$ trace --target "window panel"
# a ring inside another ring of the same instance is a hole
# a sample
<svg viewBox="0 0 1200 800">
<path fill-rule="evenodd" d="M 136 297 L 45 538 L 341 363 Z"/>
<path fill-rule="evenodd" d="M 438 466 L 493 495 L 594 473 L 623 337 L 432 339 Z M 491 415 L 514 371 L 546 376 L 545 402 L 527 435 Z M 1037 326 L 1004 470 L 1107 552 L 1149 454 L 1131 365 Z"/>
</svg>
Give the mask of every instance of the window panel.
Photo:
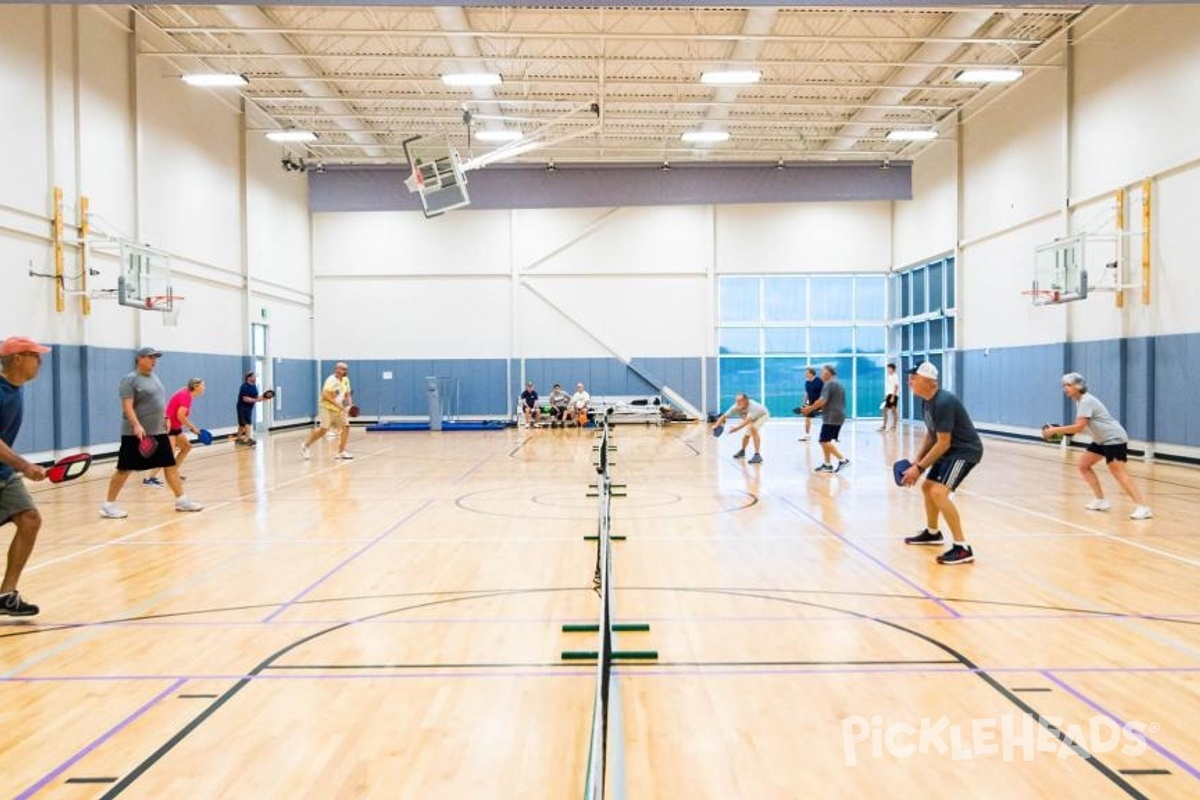
<svg viewBox="0 0 1200 800">
<path fill-rule="evenodd" d="M 885 316 L 885 280 L 883 276 L 859 276 L 854 279 L 855 287 L 855 319 L 861 321 L 883 320 Z"/>
<path fill-rule="evenodd" d="M 766 321 L 791 322 L 802 322 L 808 320 L 807 305 L 807 278 L 801 277 L 764 278 L 763 286 L 765 305 L 765 317 Z"/>
<path fill-rule="evenodd" d="M 743 355 L 760 355 L 760 328 L 722 328 L 719 332 L 719 354 L 724 355 L 728 354 Z"/>
<path fill-rule="evenodd" d="M 853 319 L 853 277 L 815 277 L 811 279 L 811 289 L 812 297 L 810 311 L 810 319 L 818 321 L 844 321 Z"/>
<path fill-rule="evenodd" d="M 917 352 L 925 351 L 926 345 L 926 323 L 922 322 L 913 324 L 913 350 Z"/>
<path fill-rule="evenodd" d="M 928 327 L 928 346 L 930 350 L 939 350 L 943 348 L 943 319 L 929 320 Z"/>
<path fill-rule="evenodd" d="M 754 398 L 761 396 L 762 380 L 762 358 L 720 358 L 719 363 L 720 397 L 720 411 L 727 409 L 732 405 L 734 397 L 739 393 L 745 393 Z"/>
<path fill-rule="evenodd" d="M 954 349 L 956 346 L 955 337 L 956 317 L 947 317 L 945 320 L 946 328 L 944 346 L 945 349 Z"/>
<path fill-rule="evenodd" d="M 856 410 L 854 416 L 871 417 L 883 416 L 878 405 L 883 401 L 886 360 L 883 356 L 860 356 L 855 359 L 854 399 Z M 848 392 L 848 402 L 850 397 Z"/>
<path fill-rule="evenodd" d="M 807 354 L 809 350 L 807 342 L 807 328 L 766 328 L 764 334 L 765 354 Z"/>
<path fill-rule="evenodd" d="M 912 271 L 913 280 L 912 289 L 912 315 L 920 315 L 926 313 L 926 289 L 927 271 L 923 267 Z"/>
<path fill-rule="evenodd" d="M 881 325 L 877 326 L 860 326 L 856 327 L 855 347 L 858 353 L 885 353 L 885 328 Z"/>
<path fill-rule="evenodd" d="M 805 370 L 809 361 L 805 358 L 764 358 L 765 378 L 765 399 L 756 397 L 765 404 L 772 415 L 781 416 L 791 416 L 792 409 L 802 404 L 804 394 Z"/>
<path fill-rule="evenodd" d="M 942 294 L 942 290 L 943 262 L 938 261 L 930 264 L 928 268 L 928 281 L 929 311 L 934 312 L 941 311 L 943 307 Z"/>
<path fill-rule="evenodd" d="M 719 283 L 719 320 L 723 322 L 754 322 L 760 319 L 760 278 L 722 277 Z"/>
<path fill-rule="evenodd" d="M 810 352 L 819 355 L 829 355 L 843 353 L 849 354 L 853 352 L 853 328 L 840 326 L 836 327 L 815 327 L 810 329 Z"/>
<path fill-rule="evenodd" d="M 956 308 L 955 266 L 956 262 L 954 258 L 950 257 L 945 260 L 946 294 L 945 303 L 945 307 L 949 309 Z"/>
</svg>

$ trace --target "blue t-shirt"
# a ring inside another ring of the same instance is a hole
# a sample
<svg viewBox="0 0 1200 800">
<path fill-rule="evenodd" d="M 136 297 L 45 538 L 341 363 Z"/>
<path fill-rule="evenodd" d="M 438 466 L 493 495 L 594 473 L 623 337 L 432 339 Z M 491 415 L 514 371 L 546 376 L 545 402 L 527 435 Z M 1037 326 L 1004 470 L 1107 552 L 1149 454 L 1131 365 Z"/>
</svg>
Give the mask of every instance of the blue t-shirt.
<svg viewBox="0 0 1200 800">
<path fill-rule="evenodd" d="M 821 396 L 824 383 L 820 377 L 816 377 L 805 382 L 805 390 L 808 404 L 816 402 Z"/>
<path fill-rule="evenodd" d="M 254 405 L 253 403 L 245 403 L 242 398 L 245 397 L 252 397 L 256 398 L 260 395 L 257 385 L 246 382 L 240 387 L 237 400 L 237 406 L 239 410 L 248 411 L 252 409 Z"/>
<path fill-rule="evenodd" d="M 0 439 L 11 449 L 13 447 L 23 419 L 23 400 L 21 388 L 0 377 Z M 0 463 L 0 480 L 6 481 L 13 476 L 14 471 L 8 464 Z"/>
</svg>

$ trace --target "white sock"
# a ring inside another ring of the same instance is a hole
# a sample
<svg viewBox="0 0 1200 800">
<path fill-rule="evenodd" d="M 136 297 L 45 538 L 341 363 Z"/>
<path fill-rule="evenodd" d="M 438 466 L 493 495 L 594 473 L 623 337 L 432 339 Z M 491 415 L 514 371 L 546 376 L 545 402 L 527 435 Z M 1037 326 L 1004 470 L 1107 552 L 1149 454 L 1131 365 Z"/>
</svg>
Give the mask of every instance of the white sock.
<svg viewBox="0 0 1200 800">
<path fill-rule="evenodd" d="M 936 528 L 928 528 L 927 526 L 926 530 L 931 534 L 935 535 L 941 535 L 939 530 L 935 527 Z"/>
</svg>

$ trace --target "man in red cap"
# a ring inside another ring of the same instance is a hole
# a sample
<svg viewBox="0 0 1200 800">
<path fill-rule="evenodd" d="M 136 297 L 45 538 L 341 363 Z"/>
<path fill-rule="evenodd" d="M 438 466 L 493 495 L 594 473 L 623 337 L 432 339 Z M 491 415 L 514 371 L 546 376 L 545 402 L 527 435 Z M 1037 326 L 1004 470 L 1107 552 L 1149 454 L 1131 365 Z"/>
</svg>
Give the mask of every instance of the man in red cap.
<svg viewBox="0 0 1200 800">
<path fill-rule="evenodd" d="M 36 378 L 40 369 L 42 356 L 51 349 L 25 337 L 13 336 L 0 343 L 0 526 L 11 521 L 16 527 L 16 532 L 7 554 L 7 562 L 0 588 L 0 615 L 17 616 L 32 616 L 39 613 L 38 607 L 23 600 L 16 589 L 19 577 L 33 549 L 42 520 L 22 478 L 38 481 L 46 478 L 45 470 L 14 452 L 12 448 L 21 426 L 23 415 L 22 385 Z"/>
</svg>

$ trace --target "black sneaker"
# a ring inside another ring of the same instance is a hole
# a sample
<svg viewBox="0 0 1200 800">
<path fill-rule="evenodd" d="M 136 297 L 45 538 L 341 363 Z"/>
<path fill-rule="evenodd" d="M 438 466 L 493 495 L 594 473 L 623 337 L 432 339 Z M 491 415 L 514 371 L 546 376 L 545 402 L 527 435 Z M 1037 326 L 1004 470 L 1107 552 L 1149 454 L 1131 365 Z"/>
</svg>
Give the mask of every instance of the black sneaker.
<svg viewBox="0 0 1200 800">
<path fill-rule="evenodd" d="M 973 552 L 969 546 L 965 547 L 956 543 L 950 550 L 937 557 L 937 563 L 944 565 L 951 565 L 971 563 L 974 561 Z"/>
<path fill-rule="evenodd" d="M 748 460 L 748 463 L 755 464 L 760 464 L 764 462 L 760 454 L 756 453 Z"/>
<path fill-rule="evenodd" d="M 37 615 L 40 610 L 38 606 L 28 603 L 22 600 L 18 592 L 15 591 L 0 595 L 0 615 L 16 616 L 20 617 Z"/>
<path fill-rule="evenodd" d="M 944 537 L 941 532 L 933 533 L 926 528 L 916 536 L 908 537 L 904 539 L 905 544 L 912 545 L 939 545 L 943 543 Z"/>
<path fill-rule="evenodd" d="M 734 453 L 732 457 L 735 459 L 741 459 L 745 457 L 745 451 L 746 450 L 742 449 Z"/>
<path fill-rule="evenodd" d="M 833 472 L 839 472 L 843 469 L 847 467 L 850 463 L 849 459 L 841 459 L 833 469 Z"/>
<path fill-rule="evenodd" d="M 834 472 L 834 468 L 829 464 L 823 464 L 813 470 L 816 473 L 830 473 Z"/>
</svg>

